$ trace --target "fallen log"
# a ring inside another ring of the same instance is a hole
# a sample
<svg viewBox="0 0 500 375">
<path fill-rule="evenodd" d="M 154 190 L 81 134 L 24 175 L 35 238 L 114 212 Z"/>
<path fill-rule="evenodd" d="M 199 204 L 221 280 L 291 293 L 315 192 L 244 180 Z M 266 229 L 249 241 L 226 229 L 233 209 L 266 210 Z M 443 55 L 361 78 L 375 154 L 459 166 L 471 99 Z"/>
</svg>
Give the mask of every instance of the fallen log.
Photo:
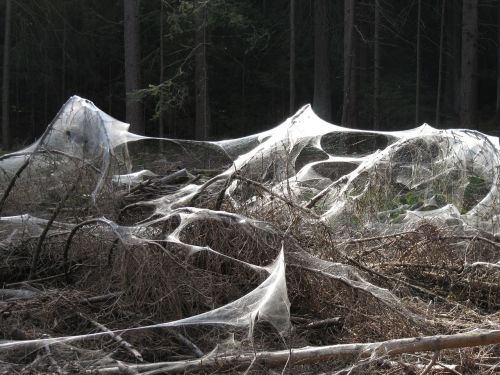
<svg viewBox="0 0 500 375">
<path fill-rule="evenodd" d="M 397 339 L 380 342 L 344 344 L 315 347 L 307 347 L 270 352 L 270 351 L 229 355 L 211 355 L 195 360 L 133 365 L 129 366 L 140 372 L 150 371 L 149 374 L 195 372 L 214 368 L 218 371 L 248 367 L 254 362 L 258 363 L 265 368 L 272 368 L 281 367 L 288 363 L 288 366 L 318 363 L 331 360 L 339 360 L 346 361 L 367 358 L 373 356 L 392 356 L 401 354 L 430 351 L 435 352 L 440 350 L 500 344 L 500 329 L 496 330 L 475 330 L 468 332 L 450 335 L 442 335 Z M 117 375 L 121 372 L 117 366 L 90 370 L 86 374 Z"/>
</svg>

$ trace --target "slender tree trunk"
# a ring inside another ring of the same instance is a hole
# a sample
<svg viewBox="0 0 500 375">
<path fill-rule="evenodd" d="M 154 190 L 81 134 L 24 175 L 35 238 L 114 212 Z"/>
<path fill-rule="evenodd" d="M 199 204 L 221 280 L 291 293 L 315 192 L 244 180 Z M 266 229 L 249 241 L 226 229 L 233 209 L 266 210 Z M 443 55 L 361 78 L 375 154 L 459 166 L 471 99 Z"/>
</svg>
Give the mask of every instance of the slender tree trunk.
<svg viewBox="0 0 500 375">
<path fill-rule="evenodd" d="M 420 29 L 421 21 L 421 0 L 418 0 L 418 4 L 417 27 L 417 43 L 416 47 L 417 51 L 416 62 L 416 93 L 415 116 L 415 126 L 419 126 L 420 122 L 419 114 L 420 110 L 420 91 L 421 69 L 421 56 L 420 58 L 421 52 L 420 50 L 421 46 L 421 27 Z"/>
<path fill-rule="evenodd" d="M 65 15 L 65 9 L 64 2 L 62 2 L 62 13 L 63 23 L 62 36 L 61 59 L 61 103 L 64 103 L 66 98 L 66 55 L 67 33 L 67 29 Z"/>
<path fill-rule="evenodd" d="M 374 19 L 375 17 L 374 24 L 374 73 L 373 96 L 373 127 L 376 131 L 380 129 L 380 0 L 375 0 Z"/>
<path fill-rule="evenodd" d="M 126 121 L 131 124 L 130 131 L 140 134 L 144 134 L 145 130 L 142 115 L 142 105 L 138 99 L 131 97 L 133 93 L 140 88 L 140 42 L 139 19 L 139 0 L 124 0 L 124 47 L 125 69 L 126 112 Z"/>
<path fill-rule="evenodd" d="M 353 128 L 358 128 L 358 96 L 359 66 L 359 39 L 357 31 L 355 31 L 353 23 L 352 48 L 351 58 L 350 81 L 350 97 L 349 126 Z M 353 11 L 355 8 L 353 6 Z"/>
<path fill-rule="evenodd" d="M 291 116 L 295 111 L 295 6 L 295 0 L 290 0 L 290 51 L 289 84 L 289 112 Z"/>
<path fill-rule="evenodd" d="M 460 1 L 448 1 L 447 4 L 448 9 L 447 13 L 448 21 L 445 27 L 446 31 L 446 47 L 447 51 L 446 56 L 446 75 L 444 92 L 445 92 L 443 104 L 447 105 L 445 109 L 455 116 L 459 113 L 460 105 L 460 85 L 461 63 L 461 6 Z"/>
<path fill-rule="evenodd" d="M 112 85 L 112 74 L 113 64 L 109 63 L 108 66 L 108 113 L 112 114 L 112 107 L 113 109 L 112 100 L 113 96 Z"/>
<path fill-rule="evenodd" d="M 475 118 L 477 95 L 477 50 L 478 28 L 478 0 L 463 0 L 462 23 L 462 58 L 461 81 L 461 96 L 460 123 L 461 127 L 468 128 L 476 128 Z"/>
<path fill-rule="evenodd" d="M 199 140 L 206 140 L 210 135 L 210 119 L 208 97 L 208 83 L 207 60 L 206 52 L 207 38 L 207 8 L 206 3 L 202 0 L 195 0 L 195 9 L 194 13 L 195 25 L 196 30 L 195 35 L 196 48 L 195 53 L 195 79 L 196 109 L 195 138 Z"/>
<path fill-rule="evenodd" d="M 355 94 L 352 89 L 355 84 L 353 78 L 354 64 L 355 60 L 354 56 L 355 52 L 354 45 L 354 26 L 355 4 L 355 0 L 344 0 L 344 89 L 343 102 L 342 121 L 342 125 L 347 126 L 353 126 L 352 122 L 353 110 L 352 106 L 353 102 L 353 97 Z"/>
<path fill-rule="evenodd" d="M 164 8 L 163 1 L 165 0 L 160 0 L 160 15 L 159 19 L 160 25 L 159 38 L 160 64 L 159 75 L 160 85 L 163 84 L 164 78 L 164 52 L 163 35 L 164 31 L 163 24 L 163 18 Z M 160 138 L 164 138 L 163 110 L 163 91 L 161 88 L 160 93 L 160 99 L 159 97 L 160 105 L 158 119 L 158 125 L 159 129 L 158 133 Z M 160 146 L 163 151 L 163 143 L 161 143 Z"/>
<path fill-rule="evenodd" d="M 329 31 L 328 18 L 329 0 L 315 0 L 314 3 L 314 90 L 313 107 L 318 116 L 328 121 L 331 119 L 331 72 L 329 48 Z"/>
<path fill-rule="evenodd" d="M 43 104 L 44 104 L 43 109 L 43 115 L 44 125 L 47 125 L 49 120 L 48 119 L 48 99 L 50 72 L 50 68 L 48 74 L 45 74 L 43 78 L 43 99 L 44 97 Z M 43 51 L 44 65 L 47 67 L 51 66 L 50 65 L 47 48 L 44 48 Z M 48 36 L 44 33 L 43 40 L 44 44 L 48 46 Z"/>
<path fill-rule="evenodd" d="M 436 109 L 435 126 L 439 128 L 440 116 L 441 95 L 442 79 L 443 52 L 444 46 L 443 44 L 444 40 L 444 32 L 445 18 L 446 4 L 446 0 L 442 0 L 441 22 L 440 31 L 439 57 L 438 70 L 438 83 L 437 90 Z"/>
<path fill-rule="evenodd" d="M 500 4 L 499 2 L 498 9 L 498 16 L 497 20 L 498 34 L 498 42 L 497 40 L 498 46 L 498 57 L 497 66 L 498 64 L 497 73 L 497 89 L 496 106 L 496 110 L 497 116 L 500 120 Z"/>
<path fill-rule="evenodd" d="M 245 56 L 243 56 L 243 60 L 241 63 L 241 97 L 240 114 L 240 118 L 245 120 L 246 116 L 246 104 L 245 106 L 246 100 L 246 60 Z"/>
<path fill-rule="evenodd" d="M 2 94 L 2 144 L 4 149 L 7 150 L 10 145 L 10 137 L 9 108 L 9 93 L 10 71 L 10 64 L 11 20 L 11 0 L 6 0 L 5 5 L 5 20 L 3 58 L 3 71 Z"/>
</svg>

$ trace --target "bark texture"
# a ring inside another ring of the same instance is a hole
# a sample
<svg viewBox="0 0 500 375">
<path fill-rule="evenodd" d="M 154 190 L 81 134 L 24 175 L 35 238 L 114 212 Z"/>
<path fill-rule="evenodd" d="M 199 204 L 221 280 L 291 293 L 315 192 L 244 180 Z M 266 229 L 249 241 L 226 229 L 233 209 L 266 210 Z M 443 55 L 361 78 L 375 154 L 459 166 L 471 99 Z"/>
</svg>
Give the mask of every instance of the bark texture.
<svg viewBox="0 0 500 375">
<path fill-rule="evenodd" d="M 318 363 L 331 360 L 348 360 L 368 358 L 372 356 L 392 356 L 407 353 L 413 353 L 427 351 L 435 352 L 440 350 L 500 344 L 500 330 L 484 331 L 476 330 L 469 332 L 451 335 L 443 335 L 398 339 L 373 343 L 364 343 L 344 344 L 316 347 L 308 347 L 270 352 L 261 352 L 235 355 L 217 356 L 182 362 L 169 362 L 131 366 L 139 371 L 152 370 L 158 370 L 158 372 L 148 372 L 148 374 L 196 372 L 216 368 L 218 372 L 227 369 L 245 368 L 254 362 L 259 363 L 265 368 L 272 368 L 281 367 L 286 364 L 290 365 Z M 98 374 L 105 375 L 119 374 L 119 370 L 116 366 L 95 371 Z"/>
<path fill-rule="evenodd" d="M 314 87 L 313 108 L 317 115 L 327 121 L 331 119 L 332 106 L 331 99 L 331 70 L 329 48 L 329 31 L 328 18 L 329 0 L 314 0 Z"/>
<path fill-rule="evenodd" d="M 478 29 L 478 0 L 463 0 L 462 21 L 462 53 L 461 76 L 461 86 L 460 95 L 461 99 L 460 112 L 460 126 L 466 128 L 476 128 L 475 120 L 477 103 L 477 51 Z"/>
<path fill-rule="evenodd" d="M 355 8 L 356 4 L 355 0 L 344 0 L 344 90 L 343 101 L 342 124 L 349 127 L 356 127 L 357 125 L 356 117 L 357 111 L 357 102 L 356 98 L 357 84 L 356 67 L 357 63 L 356 38 L 354 26 L 355 18 Z"/>
<path fill-rule="evenodd" d="M 374 21 L 374 58 L 373 101 L 373 127 L 376 131 L 380 129 L 380 0 L 375 0 Z"/>
<path fill-rule="evenodd" d="M 139 100 L 133 97 L 133 93 L 140 88 L 141 84 L 140 67 L 140 40 L 139 17 L 139 0 L 124 0 L 124 48 L 125 70 L 126 111 L 126 120 L 130 125 L 130 131 L 140 134 L 144 134 L 144 125 L 142 111 L 142 106 Z"/>
<path fill-rule="evenodd" d="M 10 72 L 10 64 L 11 20 L 12 7 L 11 0 L 6 0 L 5 5 L 5 20 L 3 53 L 2 96 L 2 144 L 4 149 L 8 149 L 10 144 L 10 133 L 9 110 L 9 94 Z"/>
<path fill-rule="evenodd" d="M 290 45 L 289 50 L 290 55 L 289 78 L 289 112 L 292 116 L 295 112 L 295 6 L 295 0 L 290 0 Z"/>
<path fill-rule="evenodd" d="M 205 140 L 209 138 L 210 134 L 210 121 L 209 104 L 208 87 L 207 54 L 206 50 L 207 42 L 207 9 L 206 2 L 202 0 L 195 0 L 195 10 L 194 14 L 196 31 L 195 32 L 195 84 L 196 102 L 195 139 L 200 140 Z"/>
</svg>

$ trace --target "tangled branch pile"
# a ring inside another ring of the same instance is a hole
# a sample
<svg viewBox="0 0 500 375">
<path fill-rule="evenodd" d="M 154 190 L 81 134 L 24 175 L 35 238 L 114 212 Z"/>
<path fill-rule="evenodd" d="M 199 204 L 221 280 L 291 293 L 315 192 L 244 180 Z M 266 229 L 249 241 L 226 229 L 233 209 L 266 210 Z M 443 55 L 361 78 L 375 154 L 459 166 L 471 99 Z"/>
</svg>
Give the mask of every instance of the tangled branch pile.
<svg viewBox="0 0 500 375">
<path fill-rule="evenodd" d="M 284 373 L 462 373 L 493 374 L 500 370 L 500 147 L 498 139 L 470 130 L 437 130 L 426 125 L 405 132 L 369 132 L 338 127 L 321 121 L 308 106 L 274 129 L 241 139 L 216 142 L 200 142 L 140 137 L 127 132 L 128 126 L 108 116 L 86 100 L 73 96 L 62 108 L 41 138 L 29 148 L 0 158 L 2 192 L 0 226 L 0 373 L 111 374 L 201 372 Z"/>
</svg>

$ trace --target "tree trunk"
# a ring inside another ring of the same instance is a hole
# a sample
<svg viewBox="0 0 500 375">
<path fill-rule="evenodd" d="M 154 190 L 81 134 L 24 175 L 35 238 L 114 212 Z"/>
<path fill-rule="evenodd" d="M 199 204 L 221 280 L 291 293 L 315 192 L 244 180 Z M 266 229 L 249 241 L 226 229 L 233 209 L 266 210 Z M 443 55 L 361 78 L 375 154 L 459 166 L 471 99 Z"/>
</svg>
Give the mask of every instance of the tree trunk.
<svg viewBox="0 0 500 375">
<path fill-rule="evenodd" d="M 468 128 L 476 128 L 475 119 L 475 115 L 477 103 L 477 50 L 478 28 L 478 0 L 463 0 L 462 23 L 462 54 L 461 77 L 461 88 L 460 123 L 461 127 Z"/>
<path fill-rule="evenodd" d="M 374 21 L 374 75 L 373 98 L 373 127 L 376 131 L 380 129 L 380 0 L 375 0 Z"/>
<path fill-rule="evenodd" d="M 356 73 L 355 69 L 356 63 L 355 34 L 354 36 L 355 0 L 344 0 L 344 89 L 343 102 L 342 125 L 347 126 L 356 127 L 355 114 L 357 112 L 356 105 Z"/>
<path fill-rule="evenodd" d="M 289 113 L 290 115 L 294 114 L 295 110 L 295 6 L 295 0 L 290 0 L 290 52 L 289 81 Z"/>
<path fill-rule="evenodd" d="M 421 66 L 420 62 L 421 58 L 420 56 L 421 50 L 420 52 L 421 44 L 421 30 L 420 26 L 421 22 L 421 0 L 418 0 L 418 4 L 417 27 L 417 37 L 416 54 L 417 52 L 416 61 L 416 92 L 415 115 L 415 126 L 419 126 L 420 124 L 419 111 L 420 113 L 420 90 L 421 70 Z"/>
<path fill-rule="evenodd" d="M 10 39 L 11 31 L 11 0 L 6 0 L 5 17 L 3 60 L 3 71 L 2 94 L 2 144 L 5 151 L 10 147 L 10 139 L 9 108 L 9 92 L 10 70 L 10 47 L 11 37 Z"/>
<path fill-rule="evenodd" d="M 125 69 L 126 112 L 126 120 L 130 125 L 130 131 L 140 134 L 144 134 L 145 130 L 142 115 L 142 106 L 139 100 L 131 95 L 140 88 L 140 42 L 139 19 L 139 0 L 124 0 L 124 47 Z"/>
<path fill-rule="evenodd" d="M 195 9 L 194 13 L 195 27 L 195 77 L 196 111 L 195 134 L 195 139 L 200 140 L 207 140 L 210 134 L 210 119 L 208 97 L 208 83 L 207 60 L 206 52 L 207 38 L 207 8 L 206 3 L 202 0 L 195 0 Z"/>
<path fill-rule="evenodd" d="M 440 116 L 441 95 L 442 79 L 443 52 L 444 47 L 443 43 L 444 39 L 445 11 L 446 11 L 446 0 L 442 0 L 441 22 L 440 31 L 439 57 L 438 70 L 438 79 L 437 92 L 436 105 L 435 126 L 439 128 Z"/>
<path fill-rule="evenodd" d="M 67 28 L 65 14 L 65 9 L 64 2 L 62 2 L 62 15 L 63 21 L 62 19 L 63 24 L 62 35 L 61 61 L 61 103 L 64 103 L 66 98 L 66 56 L 67 34 Z"/>
<path fill-rule="evenodd" d="M 459 1 L 447 1 L 448 12 L 447 10 L 448 20 L 446 30 L 446 43 L 447 47 L 446 60 L 446 70 L 444 103 L 446 106 L 446 110 L 450 112 L 451 115 L 457 116 L 460 109 L 460 93 L 461 71 L 461 2 Z"/>
<path fill-rule="evenodd" d="M 319 116 L 328 122 L 331 118 L 332 107 L 331 102 L 331 72 L 329 48 L 329 31 L 328 18 L 329 0 L 315 0 L 314 3 L 314 90 L 313 107 L 318 116 Z"/>
<path fill-rule="evenodd" d="M 497 44 L 498 42 L 498 57 L 497 66 L 498 64 L 497 73 L 497 87 L 496 108 L 496 113 L 498 118 L 500 119 L 500 4 L 499 2 L 498 9 L 498 17 L 497 21 L 498 33 Z"/>
<path fill-rule="evenodd" d="M 164 9 L 163 0 L 160 0 L 160 15 L 159 19 L 160 27 L 159 43 L 160 63 L 159 75 L 160 85 L 164 82 L 164 52 L 163 35 L 164 31 L 163 26 L 163 17 Z M 163 91 L 164 90 L 160 89 L 160 99 L 159 97 L 160 105 L 158 117 L 158 134 L 160 138 L 164 138 L 163 110 Z M 163 152 L 163 143 L 160 143 L 160 147 Z"/>
</svg>

